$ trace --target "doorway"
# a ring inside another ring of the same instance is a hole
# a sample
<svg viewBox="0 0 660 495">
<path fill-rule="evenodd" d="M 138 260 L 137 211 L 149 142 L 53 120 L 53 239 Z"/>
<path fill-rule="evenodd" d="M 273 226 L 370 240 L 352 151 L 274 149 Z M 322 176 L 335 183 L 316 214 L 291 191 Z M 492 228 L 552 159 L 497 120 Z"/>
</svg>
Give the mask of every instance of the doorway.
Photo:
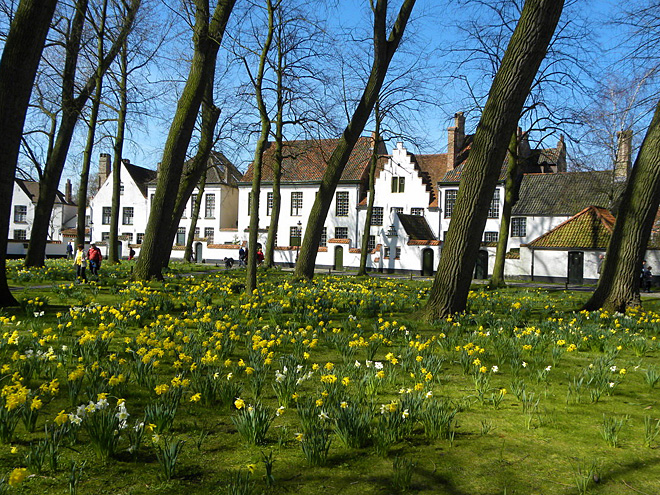
<svg viewBox="0 0 660 495">
<path fill-rule="evenodd" d="M 343 247 L 341 246 L 336 246 L 334 252 L 334 270 L 343 270 Z"/>
<path fill-rule="evenodd" d="M 195 252 L 194 259 L 196 263 L 201 263 L 202 261 L 202 243 L 196 243 L 195 246 Z"/>
<path fill-rule="evenodd" d="M 583 284 L 584 278 L 583 279 L 584 261 L 584 253 L 580 251 L 573 251 L 568 253 L 568 284 L 574 284 L 579 285 Z"/>
<path fill-rule="evenodd" d="M 482 280 L 486 279 L 488 276 L 488 252 L 485 250 L 480 250 L 477 257 L 475 266 L 474 277 L 475 279 Z"/>
<path fill-rule="evenodd" d="M 422 276 L 433 276 L 434 270 L 434 254 L 432 249 L 426 249 L 422 250 Z"/>
</svg>

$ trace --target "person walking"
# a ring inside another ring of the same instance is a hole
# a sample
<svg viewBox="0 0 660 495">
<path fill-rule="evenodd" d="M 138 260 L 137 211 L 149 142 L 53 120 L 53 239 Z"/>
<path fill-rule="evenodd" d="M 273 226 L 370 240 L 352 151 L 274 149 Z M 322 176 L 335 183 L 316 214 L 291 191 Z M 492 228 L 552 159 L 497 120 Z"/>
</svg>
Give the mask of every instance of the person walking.
<svg viewBox="0 0 660 495">
<path fill-rule="evenodd" d="M 653 266 L 647 265 L 644 270 L 644 274 L 643 278 L 644 284 L 644 288 L 647 292 L 651 292 L 651 288 L 653 284 L 653 280 L 652 267 Z"/>
<path fill-rule="evenodd" d="M 86 273 L 85 275 L 87 261 L 84 254 L 83 245 L 79 243 L 78 248 L 75 256 L 74 263 L 76 270 L 76 279 L 78 283 L 82 283 L 86 282 Z"/>
<path fill-rule="evenodd" d="M 90 264 L 90 271 L 92 275 L 98 277 L 98 275 L 102 259 L 103 259 L 100 249 L 93 243 L 88 251 L 88 257 Z"/>
<path fill-rule="evenodd" d="M 67 245 L 66 250 L 66 256 L 68 260 L 73 259 L 73 247 L 71 242 L 70 241 Z"/>
<path fill-rule="evenodd" d="M 243 267 L 246 266 L 247 251 L 246 250 L 243 246 L 241 246 L 238 255 L 239 267 Z"/>
</svg>

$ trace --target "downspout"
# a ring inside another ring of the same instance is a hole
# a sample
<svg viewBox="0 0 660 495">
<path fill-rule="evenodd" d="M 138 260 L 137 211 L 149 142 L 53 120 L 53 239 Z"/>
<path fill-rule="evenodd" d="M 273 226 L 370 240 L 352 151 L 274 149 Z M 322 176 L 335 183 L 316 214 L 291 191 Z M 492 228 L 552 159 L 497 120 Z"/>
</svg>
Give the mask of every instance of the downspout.
<svg viewBox="0 0 660 495">
<path fill-rule="evenodd" d="M 531 247 L 531 253 L 532 257 L 531 264 L 531 280 L 534 281 L 534 262 L 535 260 L 534 249 L 535 248 Z"/>
</svg>

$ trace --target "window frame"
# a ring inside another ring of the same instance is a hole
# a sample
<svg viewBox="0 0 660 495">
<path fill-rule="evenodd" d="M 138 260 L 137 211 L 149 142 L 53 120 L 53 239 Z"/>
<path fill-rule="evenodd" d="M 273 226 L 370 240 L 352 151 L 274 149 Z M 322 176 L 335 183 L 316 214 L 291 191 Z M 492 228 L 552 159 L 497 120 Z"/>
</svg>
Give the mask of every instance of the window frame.
<svg viewBox="0 0 660 495">
<path fill-rule="evenodd" d="M 527 237 L 526 228 L 526 217 L 513 217 L 511 220 L 511 237 Z"/>
<path fill-rule="evenodd" d="M 134 207 L 123 207 L 122 210 L 122 225 L 133 225 L 134 223 Z"/>
<path fill-rule="evenodd" d="M 345 217 L 349 216 L 350 206 L 350 202 L 349 193 L 346 191 L 336 191 L 336 211 L 335 215 L 338 217 Z"/>
<path fill-rule="evenodd" d="M 215 217 L 216 202 L 215 199 L 215 193 L 205 193 L 205 219 L 214 219 Z"/>
<path fill-rule="evenodd" d="M 443 215 L 445 219 L 451 218 L 456 201 L 458 193 L 458 189 L 448 189 L 444 191 L 444 208 Z"/>
<path fill-rule="evenodd" d="M 290 201 L 291 203 L 290 216 L 302 216 L 303 202 L 303 191 L 292 191 L 291 194 Z"/>
<path fill-rule="evenodd" d="M 27 224 L 27 217 L 28 209 L 27 205 L 14 205 L 14 223 Z"/>
</svg>

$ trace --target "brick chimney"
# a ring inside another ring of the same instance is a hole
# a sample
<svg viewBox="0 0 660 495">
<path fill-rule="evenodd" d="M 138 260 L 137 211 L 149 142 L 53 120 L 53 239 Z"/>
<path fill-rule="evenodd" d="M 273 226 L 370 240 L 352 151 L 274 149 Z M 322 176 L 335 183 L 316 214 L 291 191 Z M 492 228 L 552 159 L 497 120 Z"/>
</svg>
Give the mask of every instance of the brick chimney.
<svg viewBox="0 0 660 495">
<path fill-rule="evenodd" d="M 73 202 L 72 199 L 72 184 L 70 179 L 67 179 L 65 186 L 65 201 L 70 204 Z"/>
<path fill-rule="evenodd" d="M 621 132 L 617 132 L 617 148 L 614 175 L 616 181 L 624 181 L 627 179 L 631 166 L 632 139 L 633 131 L 629 129 Z"/>
<path fill-rule="evenodd" d="M 448 150 L 447 154 L 448 158 L 448 165 L 447 169 L 452 169 L 459 165 L 455 162 L 463 144 L 465 136 L 465 118 L 463 112 L 457 112 L 454 116 L 454 126 L 448 128 Z"/>
<path fill-rule="evenodd" d="M 557 172 L 567 172 L 566 151 L 566 146 L 564 140 L 564 136 L 561 134 L 556 148 L 557 152 Z"/>
<path fill-rule="evenodd" d="M 111 158 L 110 154 L 106 153 L 100 153 L 99 166 L 98 178 L 99 182 L 99 189 L 103 185 L 107 178 L 110 174 L 111 170 Z"/>
</svg>

